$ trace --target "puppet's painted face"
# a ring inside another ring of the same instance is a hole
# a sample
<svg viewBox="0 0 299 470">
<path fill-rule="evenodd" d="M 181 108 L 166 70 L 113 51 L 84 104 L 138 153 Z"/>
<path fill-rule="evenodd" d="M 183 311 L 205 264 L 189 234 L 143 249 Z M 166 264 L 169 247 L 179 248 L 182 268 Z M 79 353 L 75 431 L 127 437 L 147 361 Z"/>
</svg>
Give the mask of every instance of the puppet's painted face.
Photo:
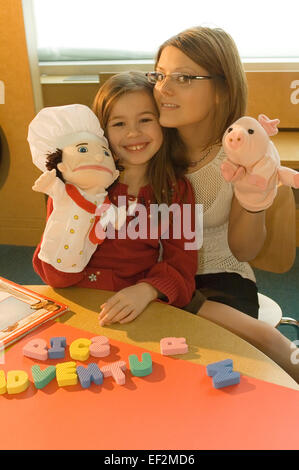
<svg viewBox="0 0 299 470">
<path fill-rule="evenodd" d="M 112 184 L 119 175 L 119 173 L 115 166 L 114 160 L 109 149 L 100 142 L 96 141 L 91 141 L 87 142 L 81 142 L 68 146 L 63 149 L 62 162 L 57 165 L 63 176 L 66 182 L 75 184 L 80 188 L 84 190 L 91 190 L 94 192 L 101 192 Z"/>
</svg>

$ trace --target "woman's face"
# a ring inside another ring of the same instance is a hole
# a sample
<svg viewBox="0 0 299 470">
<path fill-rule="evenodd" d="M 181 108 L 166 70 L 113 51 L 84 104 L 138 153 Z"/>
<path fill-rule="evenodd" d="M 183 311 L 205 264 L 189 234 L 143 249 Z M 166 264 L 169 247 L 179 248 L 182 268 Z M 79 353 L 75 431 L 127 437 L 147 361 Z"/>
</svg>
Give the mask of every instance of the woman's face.
<svg viewBox="0 0 299 470">
<path fill-rule="evenodd" d="M 107 127 L 107 134 L 111 150 L 115 156 L 122 164 L 137 165 L 147 164 L 159 149 L 162 146 L 163 136 L 159 120 L 158 114 L 153 97 L 144 91 L 134 91 L 123 95 L 119 98 L 112 108 L 109 117 Z"/>
<path fill-rule="evenodd" d="M 160 124 L 165 127 L 171 127 L 179 129 L 190 125 L 194 126 L 206 122 L 211 121 L 215 104 L 215 92 L 213 80 L 191 80 L 191 84 L 181 84 L 176 82 L 169 77 L 165 77 L 164 81 L 156 83 L 154 90 L 154 94 L 160 113 Z M 210 75 L 208 71 L 196 63 L 174 46 L 168 46 L 163 49 L 155 71 L 163 72 L 167 76 L 175 72 L 180 72 L 189 75 L 203 76 Z"/>
</svg>

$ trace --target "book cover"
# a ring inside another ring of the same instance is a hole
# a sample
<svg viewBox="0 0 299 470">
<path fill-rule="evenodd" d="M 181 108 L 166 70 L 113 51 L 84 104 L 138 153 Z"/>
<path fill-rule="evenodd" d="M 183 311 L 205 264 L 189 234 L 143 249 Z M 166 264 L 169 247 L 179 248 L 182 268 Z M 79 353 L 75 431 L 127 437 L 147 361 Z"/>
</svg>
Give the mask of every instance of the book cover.
<svg viewBox="0 0 299 470">
<path fill-rule="evenodd" d="M 30 331 L 47 321 L 53 319 L 68 310 L 67 306 L 54 300 L 37 293 L 4 278 L 0 277 L 0 347 L 5 348 L 22 337 Z"/>
</svg>

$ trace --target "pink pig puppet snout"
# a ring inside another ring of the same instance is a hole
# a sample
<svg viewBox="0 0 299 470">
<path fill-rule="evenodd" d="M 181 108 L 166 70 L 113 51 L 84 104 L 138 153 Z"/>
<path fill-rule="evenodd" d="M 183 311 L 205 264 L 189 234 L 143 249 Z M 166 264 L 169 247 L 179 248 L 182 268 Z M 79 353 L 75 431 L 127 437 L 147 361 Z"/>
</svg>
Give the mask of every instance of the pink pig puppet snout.
<svg viewBox="0 0 299 470">
<path fill-rule="evenodd" d="M 229 156 L 229 160 L 237 164 L 248 167 L 253 165 L 266 153 L 269 142 L 269 138 L 266 132 L 258 122 L 252 118 L 248 117 L 242 117 L 235 123 L 228 128 L 223 138 L 223 144 L 224 150 Z"/>
<path fill-rule="evenodd" d="M 240 126 L 234 126 L 233 128 L 229 128 L 228 132 L 225 138 L 225 142 L 228 148 L 230 148 L 233 150 L 237 150 L 244 145 L 245 141 L 247 137 L 245 133 L 245 129 Z M 232 129 L 231 131 L 229 130 Z"/>
</svg>

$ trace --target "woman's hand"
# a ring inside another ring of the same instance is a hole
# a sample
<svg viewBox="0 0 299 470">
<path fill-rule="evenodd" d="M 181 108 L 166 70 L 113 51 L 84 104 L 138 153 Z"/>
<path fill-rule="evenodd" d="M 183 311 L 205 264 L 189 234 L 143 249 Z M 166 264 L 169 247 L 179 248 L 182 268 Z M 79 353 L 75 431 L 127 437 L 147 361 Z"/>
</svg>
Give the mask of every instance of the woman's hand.
<svg viewBox="0 0 299 470">
<path fill-rule="evenodd" d="M 107 302 L 101 305 L 102 310 L 99 315 L 99 321 L 101 326 L 108 324 L 119 322 L 120 323 L 126 323 L 132 321 L 139 315 L 140 315 L 149 303 L 157 298 L 159 293 L 157 289 L 145 282 L 144 282 L 125 288 L 121 290 L 110 298 Z"/>
</svg>

